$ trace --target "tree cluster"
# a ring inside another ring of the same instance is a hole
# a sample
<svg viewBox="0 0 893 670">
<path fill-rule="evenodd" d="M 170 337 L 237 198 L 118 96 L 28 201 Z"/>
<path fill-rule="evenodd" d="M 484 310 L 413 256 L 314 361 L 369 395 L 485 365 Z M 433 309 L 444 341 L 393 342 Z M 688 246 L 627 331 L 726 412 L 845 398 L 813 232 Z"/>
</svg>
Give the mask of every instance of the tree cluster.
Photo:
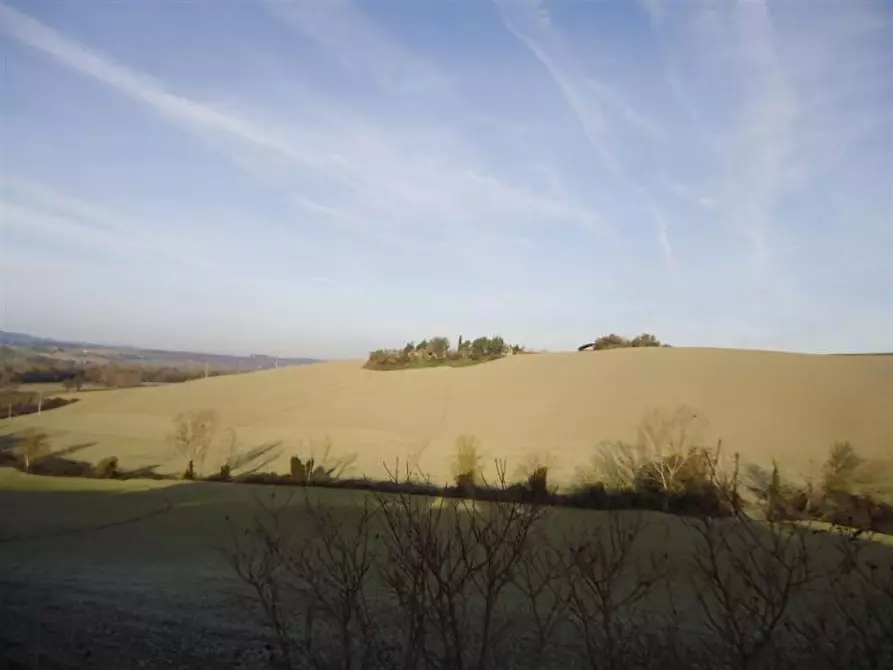
<svg viewBox="0 0 893 670">
<path fill-rule="evenodd" d="M 752 465 L 747 468 L 746 484 L 748 489 L 756 498 L 767 518 L 778 520 L 815 520 L 873 531 L 893 533 L 893 505 L 883 499 L 890 499 L 889 469 L 885 463 L 863 459 L 849 442 L 837 442 L 829 449 L 828 457 L 815 476 L 808 476 L 800 483 L 789 482 L 781 472 L 777 464 L 773 463 L 771 470 Z"/>
<path fill-rule="evenodd" d="M 577 348 L 580 352 L 588 349 L 595 350 L 601 350 L 623 348 L 662 347 L 668 347 L 671 345 L 663 344 L 652 334 L 648 333 L 643 333 L 631 339 L 612 333 L 598 338 L 593 342 L 587 343 Z"/>
<path fill-rule="evenodd" d="M 379 349 L 370 353 L 366 367 L 372 369 L 396 369 L 410 367 L 426 367 L 440 365 L 460 365 L 491 360 L 510 354 L 524 353 L 524 348 L 519 345 L 508 345 L 502 336 L 480 337 L 471 340 L 460 337 L 454 349 L 447 337 L 437 336 L 417 342 L 409 342 L 401 349 Z"/>
</svg>

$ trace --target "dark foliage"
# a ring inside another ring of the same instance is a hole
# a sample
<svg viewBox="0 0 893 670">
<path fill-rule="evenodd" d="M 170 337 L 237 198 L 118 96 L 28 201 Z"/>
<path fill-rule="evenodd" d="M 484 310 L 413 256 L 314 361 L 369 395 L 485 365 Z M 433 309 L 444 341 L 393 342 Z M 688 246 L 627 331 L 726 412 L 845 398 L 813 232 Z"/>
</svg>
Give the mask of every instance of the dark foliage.
<svg viewBox="0 0 893 670">
<path fill-rule="evenodd" d="M 423 340 L 417 344 L 411 341 L 399 349 L 381 349 L 371 352 L 365 367 L 376 370 L 388 370 L 440 366 L 459 366 L 495 360 L 508 354 L 524 353 L 524 347 L 517 345 L 508 345 L 501 336 L 481 337 L 470 340 L 460 336 L 456 348 L 451 348 L 448 338 L 440 336 Z"/>
<path fill-rule="evenodd" d="M 110 456 L 102 459 L 93 466 L 93 476 L 97 478 L 116 478 L 118 471 L 118 458 L 114 456 Z"/>
<path fill-rule="evenodd" d="M 662 344 L 653 334 L 647 333 L 643 333 L 631 339 L 612 333 L 611 334 L 600 337 L 593 342 L 587 343 L 578 347 L 578 351 L 590 350 L 602 350 L 622 348 L 666 347 L 670 345 Z"/>
<path fill-rule="evenodd" d="M 44 397 L 41 402 L 38 392 L 7 390 L 0 392 L 0 419 L 36 413 L 40 411 L 47 411 L 68 405 L 78 401 L 77 398 Z"/>
<path fill-rule="evenodd" d="M 823 474 L 819 486 L 796 486 L 786 481 L 776 465 L 770 472 L 752 466 L 750 474 L 752 482 L 750 489 L 759 498 L 767 518 L 779 520 L 815 520 L 866 531 L 893 534 L 893 505 L 876 499 L 870 493 L 856 490 L 857 471 L 866 464 L 849 442 L 832 444 L 828 458 L 822 469 Z"/>
</svg>

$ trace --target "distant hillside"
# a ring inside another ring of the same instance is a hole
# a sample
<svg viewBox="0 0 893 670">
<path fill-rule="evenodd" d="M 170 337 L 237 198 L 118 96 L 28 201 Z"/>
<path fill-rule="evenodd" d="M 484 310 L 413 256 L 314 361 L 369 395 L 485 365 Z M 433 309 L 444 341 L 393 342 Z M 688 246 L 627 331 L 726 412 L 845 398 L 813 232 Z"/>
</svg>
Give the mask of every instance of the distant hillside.
<svg viewBox="0 0 893 670">
<path fill-rule="evenodd" d="M 100 361 L 110 363 L 152 366 L 208 367 L 216 370 L 227 371 L 248 371 L 309 364 L 319 362 L 319 359 L 305 358 L 281 358 L 260 354 L 241 356 L 183 351 L 171 351 L 94 343 L 62 340 L 0 330 L 0 342 L 4 358 L 42 356 L 59 360 L 87 358 L 94 362 Z"/>
</svg>

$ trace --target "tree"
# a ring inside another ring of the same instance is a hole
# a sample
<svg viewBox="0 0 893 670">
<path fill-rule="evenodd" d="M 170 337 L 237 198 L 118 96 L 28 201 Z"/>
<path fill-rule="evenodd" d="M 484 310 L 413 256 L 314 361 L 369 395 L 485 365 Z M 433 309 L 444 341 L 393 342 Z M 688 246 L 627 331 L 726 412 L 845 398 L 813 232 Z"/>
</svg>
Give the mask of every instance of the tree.
<svg viewBox="0 0 893 670">
<path fill-rule="evenodd" d="M 593 349 L 598 350 L 603 350 L 617 348 L 625 348 L 630 346 L 629 340 L 619 335 L 613 333 L 596 339 L 593 345 Z"/>
<path fill-rule="evenodd" d="M 598 350 L 602 350 L 618 348 L 633 348 L 670 346 L 661 343 L 653 334 L 647 333 L 643 333 L 635 337 L 631 340 L 617 334 L 612 333 L 608 335 L 600 337 L 593 342 L 578 347 L 578 351 L 583 351 L 589 349 Z"/>
<path fill-rule="evenodd" d="M 463 340 L 460 335 L 459 343 L 457 347 L 457 354 L 461 357 L 467 357 L 471 355 L 472 351 L 472 345 L 471 341 L 467 340 Z"/>
<path fill-rule="evenodd" d="M 853 446 L 848 442 L 837 442 L 831 447 L 828 459 L 823 468 L 823 483 L 825 492 L 839 491 L 849 493 L 855 483 L 857 471 L 862 465 L 864 461 L 856 452 Z"/>
<path fill-rule="evenodd" d="M 76 380 L 72 378 L 69 378 L 62 381 L 62 385 L 64 390 L 70 393 L 74 387 L 75 388 L 76 384 Z"/>
<path fill-rule="evenodd" d="M 630 341 L 629 345 L 636 348 L 641 347 L 657 347 L 661 346 L 660 341 L 652 334 L 644 333 L 637 336 Z"/>
<path fill-rule="evenodd" d="M 450 342 L 446 337 L 438 336 L 437 337 L 433 337 L 428 345 L 429 350 L 435 358 L 441 359 L 445 358 L 449 351 Z"/>
<path fill-rule="evenodd" d="M 47 434 L 29 428 L 21 437 L 20 446 L 24 467 L 25 473 L 31 473 L 34 465 L 42 459 L 49 455 L 50 451 L 50 446 Z"/>
<path fill-rule="evenodd" d="M 471 358 L 482 358 L 487 355 L 490 349 L 490 340 L 485 337 L 477 337 L 471 344 Z"/>
<path fill-rule="evenodd" d="M 210 446 L 214 439 L 218 430 L 219 424 L 217 413 L 212 410 L 205 409 L 178 414 L 174 419 L 174 429 L 169 438 L 174 447 L 182 453 L 187 462 L 184 478 L 193 478 L 195 474 L 195 464 L 197 463 L 200 469 L 204 461 Z"/>
<path fill-rule="evenodd" d="M 492 357 L 501 356 L 505 353 L 506 347 L 504 339 L 500 336 L 495 336 L 488 339 L 487 351 L 487 355 Z"/>
<path fill-rule="evenodd" d="M 693 409 L 683 405 L 671 414 L 660 410 L 653 410 L 646 415 L 639 428 L 638 448 L 643 465 L 639 470 L 638 477 L 640 483 L 670 493 L 679 493 L 687 487 L 693 467 L 703 460 L 706 453 L 701 441 L 703 434 L 707 427 L 706 421 Z"/>
</svg>

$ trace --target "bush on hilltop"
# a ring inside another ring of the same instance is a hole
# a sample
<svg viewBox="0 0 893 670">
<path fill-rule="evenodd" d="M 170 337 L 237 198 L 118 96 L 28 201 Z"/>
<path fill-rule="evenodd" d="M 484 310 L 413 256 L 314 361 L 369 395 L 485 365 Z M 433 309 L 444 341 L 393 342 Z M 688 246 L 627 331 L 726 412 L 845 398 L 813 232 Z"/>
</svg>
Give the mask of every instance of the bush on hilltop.
<svg viewBox="0 0 893 670">
<path fill-rule="evenodd" d="M 612 333 L 598 338 L 593 342 L 587 343 L 578 347 L 578 351 L 591 350 L 602 350 L 622 348 L 668 347 L 671 345 L 661 343 L 653 334 L 645 333 L 638 335 L 631 339 L 616 334 Z"/>
<path fill-rule="evenodd" d="M 524 347 L 519 345 L 508 345 L 501 336 L 483 337 L 467 340 L 460 336 L 455 349 L 451 348 L 449 339 L 442 336 L 436 336 L 418 343 L 410 342 L 400 349 L 379 349 L 371 352 L 365 365 L 366 369 L 381 370 L 389 370 L 409 368 L 434 367 L 443 365 L 457 367 L 490 361 L 504 356 L 526 353 Z"/>
</svg>

